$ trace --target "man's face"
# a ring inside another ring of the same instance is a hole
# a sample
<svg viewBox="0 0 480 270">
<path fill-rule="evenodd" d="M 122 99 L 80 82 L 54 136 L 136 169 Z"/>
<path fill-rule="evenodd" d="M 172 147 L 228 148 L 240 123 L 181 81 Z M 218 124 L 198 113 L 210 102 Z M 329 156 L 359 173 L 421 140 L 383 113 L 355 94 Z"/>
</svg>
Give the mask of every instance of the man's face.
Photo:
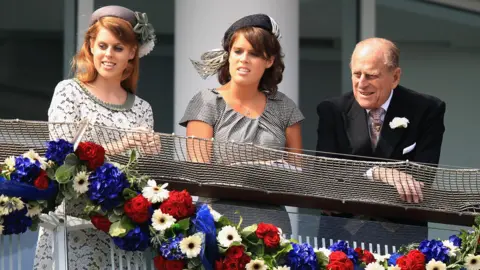
<svg viewBox="0 0 480 270">
<path fill-rule="evenodd" d="M 353 90 L 355 98 L 361 107 L 365 109 L 375 109 L 382 106 L 390 96 L 392 89 L 396 88 L 399 82 L 401 73 L 401 68 L 389 69 L 385 61 L 385 57 L 381 47 L 369 45 L 364 46 L 356 49 L 352 57 L 351 65 L 352 81 Z"/>
</svg>

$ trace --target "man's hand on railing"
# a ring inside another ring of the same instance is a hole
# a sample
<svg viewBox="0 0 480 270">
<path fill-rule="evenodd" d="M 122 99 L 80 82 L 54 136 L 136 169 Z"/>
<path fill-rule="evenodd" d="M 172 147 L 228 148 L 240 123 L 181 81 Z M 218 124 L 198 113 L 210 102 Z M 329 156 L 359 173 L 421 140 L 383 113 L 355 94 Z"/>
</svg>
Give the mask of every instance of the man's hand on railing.
<svg viewBox="0 0 480 270">
<path fill-rule="evenodd" d="M 423 201 L 423 194 L 422 190 L 425 183 L 415 180 L 411 175 L 396 169 L 376 167 L 373 170 L 373 180 L 383 182 L 393 186 L 396 188 L 402 200 L 411 203 L 419 203 Z"/>
</svg>

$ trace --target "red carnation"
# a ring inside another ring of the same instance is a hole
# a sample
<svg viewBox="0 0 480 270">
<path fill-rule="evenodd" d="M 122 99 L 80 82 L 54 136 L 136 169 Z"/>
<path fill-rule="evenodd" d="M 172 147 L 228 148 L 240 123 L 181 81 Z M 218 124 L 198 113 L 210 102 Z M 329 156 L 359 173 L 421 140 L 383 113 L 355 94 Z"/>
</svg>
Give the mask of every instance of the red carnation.
<svg viewBox="0 0 480 270">
<path fill-rule="evenodd" d="M 182 270 L 184 267 L 184 261 L 178 260 L 167 260 L 163 257 L 159 255 L 159 256 L 154 257 L 154 265 L 157 270 Z"/>
<path fill-rule="evenodd" d="M 105 156 L 105 151 L 103 147 L 99 145 L 92 142 L 81 142 L 79 144 L 75 153 L 76 153 L 80 160 L 85 161 L 87 162 L 87 166 L 89 170 L 94 170 L 104 164 Z"/>
<path fill-rule="evenodd" d="M 421 270 L 425 269 L 425 258 L 424 254 L 417 250 L 411 250 L 406 256 L 402 256 L 397 259 L 397 265 L 403 270 Z"/>
<path fill-rule="evenodd" d="M 370 263 L 374 262 L 376 261 L 373 255 L 370 251 L 366 250 L 364 250 L 358 247 L 358 248 L 355 249 L 355 252 L 358 254 L 359 260 L 363 262 L 367 265 Z"/>
<path fill-rule="evenodd" d="M 49 183 L 49 179 L 47 173 L 43 170 L 42 169 L 37 177 L 34 181 L 34 186 L 39 189 L 44 190 L 48 188 Z"/>
<path fill-rule="evenodd" d="M 274 248 L 278 246 L 280 241 L 280 239 L 279 232 L 277 227 L 271 224 L 263 223 L 264 222 L 260 223 L 259 222 L 256 232 L 257 237 L 264 240 L 265 245 L 269 248 Z"/>
<path fill-rule="evenodd" d="M 192 216 L 195 212 L 195 208 L 192 202 L 192 198 L 189 193 L 185 190 L 181 191 L 182 192 L 176 191 L 169 191 L 169 198 L 162 203 L 160 207 L 161 211 L 172 216 L 176 219 L 179 220 Z"/>
<path fill-rule="evenodd" d="M 244 252 L 244 246 L 240 245 L 241 246 L 233 246 L 229 247 L 227 251 L 226 252 L 226 257 L 230 258 L 239 259 L 243 256 Z"/>
<path fill-rule="evenodd" d="M 91 221 L 94 226 L 98 229 L 107 233 L 109 232 L 110 227 L 112 223 L 109 220 L 109 219 L 103 216 L 99 215 L 93 215 L 95 216 L 91 216 Z"/>
<path fill-rule="evenodd" d="M 144 197 L 141 194 L 137 195 L 137 196 L 126 201 L 124 205 L 124 210 L 127 216 L 132 219 L 135 223 L 143 223 L 147 221 L 150 217 L 149 207 L 151 206 L 151 203 Z"/>
</svg>

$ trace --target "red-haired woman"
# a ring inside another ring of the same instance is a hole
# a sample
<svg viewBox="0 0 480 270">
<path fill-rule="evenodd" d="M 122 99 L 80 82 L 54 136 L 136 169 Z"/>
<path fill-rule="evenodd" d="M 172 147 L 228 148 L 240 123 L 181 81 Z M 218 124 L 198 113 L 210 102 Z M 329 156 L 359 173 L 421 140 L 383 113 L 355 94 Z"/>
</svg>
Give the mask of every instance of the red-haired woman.
<svg viewBox="0 0 480 270">
<path fill-rule="evenodd" d="M 118 6 L 106 6 L 97 10 L 92 14 L 90 26 L 86 33 L 82 47 L 74 58 L 72 67 L 75 74 L 75 78 L 62 81 L 56 86 L 48 113 L 50 122 L 76 122 L 89 117 L 95 124 L 120 129 L 139 129 L 153 131 L 153 116 L 152 109 L 149 103 L 135 95 L 139 76 L 139 58 L 147 54 L 153 49 L 155 38 L 154 29 L 148 22 L 146 15 Z M 70 269 L 111 269 L 110 254 L 110 240 L 107 234 L 101 231 L 93 229 L 68 231 L 68 264 Z M 52 269 L 53 255 L 52 243 L 53 232 L 41 228 L 34 264 L 34 269 Z M 107 137 L 104 145 L 107 151 L 114 152 L 123 151 L 129 148 L 146 148 L 151 141 L 131 140 L 135 138 L 125 138 L 120 142 L 109 142 Z M 65 205 L 68 216 L 81 216 L 84 205 L 80 202 L 71 201 Z M 71 133 L 61 134 L 61 129 L 55 129 L 53 137 L 71 136 Z"/>
</svg>

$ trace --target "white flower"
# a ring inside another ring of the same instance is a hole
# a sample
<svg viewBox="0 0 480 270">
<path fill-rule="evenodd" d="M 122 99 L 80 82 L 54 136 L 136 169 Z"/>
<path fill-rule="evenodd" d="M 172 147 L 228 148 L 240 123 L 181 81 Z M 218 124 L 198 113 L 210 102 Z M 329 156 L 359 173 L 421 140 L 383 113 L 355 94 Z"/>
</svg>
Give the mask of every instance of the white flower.
<svg viewBox="0 0 480 270">
<path fill-rule="evenodd" d="M 168 214 L 164 213 L 159 209 L 155 210 L 151 219 L 153 228 L 157 230 L 158 231 L 163 231 L 171 227 L 176 221 L 176 219 L 172 216 Z"/>
<path fill-rule="evenodd" d="M 454 245 L 454 243 L 448 240 L 445 240 L 442 242 L 445 247 L 449 248 L 449 252 L 448 256 L 450 257 L 454 257 L 456 256 L 456 252 L 460 250 L 459 249 L 458 247 Z"/>
<path fill-rule="evenodd" d="M 31 162 L 39 161 L 40 165 L 41 165 L 41 169 L 45 170 L 47 166 L 47 162 L 46 158 L 42 157 L 37 153 L 33 150 L 29 150 L 29 151 L 23 154 L 23 157 L 29 158 Z"/>
<path fill-rule="evenodd" d="M 382 262 L 389 259 L 390 258 L 390 254 L 382 255 L 376 253 L 372 253 L 374 257 L 377 262 Z"/>
<path fill-rule="evenodd" d="M 401 270 L 401 268 L 397 265 L 393 266 L 388 266 L 387 270 Z"/>
<path fill-rule="evenodd" d="M 180 243 L 180 248 L 183 254 L 185 254 L 189 259 L 197 257 L 200 254 L 202 241 L 201 237 L 197 235 L 193 235 L 182 239 Z"/>
<path fill-rule="evenodd" d="M 6 158 L 4 162 L 7 167 L 8 171 L 13 172 L 15 169 L 15 157 L 13 156 L 9 156 L 11 157 Z"/>
<path fill-rule="evenodd" d="M 366 266 L 365 270 L 384 270 L 384 267 L 377 262 L 371 262 L 373 263 L 370 263 Z"/>
<path fill-rule="evenodd" d="M 82 194 L 88 191 L 88 188 L 90 183 L 89 182 L 87 173 L 84 171 L 79 171 L 74 178 L 73 184 L 73 188 L 77 193 Z"/>
<path fill-rule="evenodd" d="M 19 198 L 11 197 L 7 197 L 3 195 L 0 195 L 0 216 L 7 215 L 14 211 L 23 209 L 24 208 L 24 204 Z"/>
<path fill-rule="evenodd" d="M 217 223 L 222 216 L 219 212 L 215 211 L 209 204 L 208 206 L 209 210 L 214 219 L 215 223 L 216 221 Z"/>
<path fill-rule="evenodd" d="M 267 270 L 267 264 L 266 266 L 263 260 L 255 259 L 256 260 L 252 260 L 247 264 L 246 265 L 245 269 L 248 270 Z"/>
<path fill-rule="evenodd" d="M 406 128 L 408 127 L 409 121 L 407 118 L 403 117 L 395 117 L 389 124 L 391 129 L 395 129 L 399 127 Z"/>
<path fill-rule="evenodd" d="M 328 259 L 329 257 L 331 253 L 332 252 L 328 249 L 324 248 L 320 248 L 313 251 L 317 252 L 318 252 L 318 251 L 323 253 Z"/>
<path fill-rule="evenodd" d="M 478 255 L 468 254 L 465 258 L 465 262 L 464 266 L 465 266 L 467 270 L 479 270 L 480 268 L 480 255 Z"/>
<path fill-rule="evenodd" d="M 274 268 L 274 270 L 288 270 L 292 269 L 288 266 L 282 266 Z"/>
<path fill-rule="evenodd" d="M 235 227 L 229 225 L 223 227 L 218 234 L 217 239 L 221 246 L 229 248 L 228 247 L 234 242 L 241 242 L 241 240 L 242 240 Z"/>
<path fill-rule="evenodd" d="M 435 259 L 431 259 L 426 265 L 426 270 L 446 270 L 446 264 L 440 261 L 436 261 Z"/>
<path fill-rule="evenodd" d="M 161 187 L 158 187 L 155 181 L 156 180 L 148 180 L 147 184 L 148 185 L 143 188 L 142 193 L 142 194 L 149 202 L 153 203 L 157 203 L 162 202 L 168 198 L 169 196 L 169 191 L 165 189 L 168 185 L 168 183 L 163 184 Z"/>
<path fill-rule="evenodd" d="M 27 210 L 28 210 L 26 216 L 31 217 L 32 217 L 36 216 L 40 214 L 42 210 L 39 204 L 37 203 L 31 202 L 26 204 Z"/>
</svg>

